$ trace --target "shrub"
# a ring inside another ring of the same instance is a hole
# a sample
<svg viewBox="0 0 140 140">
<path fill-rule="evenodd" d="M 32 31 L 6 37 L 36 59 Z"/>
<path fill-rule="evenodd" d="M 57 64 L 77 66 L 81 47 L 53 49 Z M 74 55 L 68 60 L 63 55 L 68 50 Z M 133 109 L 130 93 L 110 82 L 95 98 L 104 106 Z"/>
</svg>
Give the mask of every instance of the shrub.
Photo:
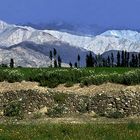
<svg viewBox="0 0 140 140">
<path fill-rule="evenodd" d="M 9 69 L 7 69 L 2 72 L 3 76 L 4 79 L 2 80 L 7 80 L 7 81 L 12 83 L 15 82 L 22 82 L 20 81 L 24 80 L 24 74 L 22 73 L 18 70 L 11 69 L 13 70 Z"/>
<path fill-rule="evenodd" d="M 67 94 L 59 93 L 54 93 L 53 96 L 54 101 L 59 104 L 64 104 L 65 103 L 67 98 L 68 98 L 68 95 Z"/>
<path fill-rule="evenodd" d="M 136 70 L 134 71 L 130 71 L 124 74 L 123 77 L 123 84 L 128 85 L 132 85 L 139 84 L 140 82 L 140 70 Z"/>
<path fill-rule="evenodd" d="M 88 86 L 93 85 L 99 85 L 109 81 L 109 75 L 105 75 L 99 74 L 101 75 L 91 76 L 87 77 L 82 79 L 81 82 L 81 84 Z"/>
<path fill-rule="evenodd" d="M 5 107 L 4 111 L 4 115 L 10 117 L 18 117 L 22 115 L 22 107 L 20 102 L 18 101 L 14 101 L 10 103 Z"/>
<path fill-rule="evenodd" d="M 42 113 L 38 112 L 34 113 L 32 118 L 35 119 L 40 119 L 42 117 Z"/>
<path fill-rule="evenodd" d="M 49 68 L 45 69 L 41 68 L 37 69 L 31 69 L 17 68 L 13 69 L 5 68 L 1 68 L 0 71 L 0 81 L 19 82 L 23 81 L 22 80 L 39 82 L 41 86 L 47 86 L 51 88 L 53 88 L 59 85 L 60 84 L 65 84 L 66 87 L 69 87 L 76 83 L 81 83 L 82 87 L 84 85 L 88 86 L 91 85 L 98 85 L 102 84 L 106 82 L 120 83 L 121 84 L 130 85 L 139 84 L 140 82 L 140 70 L 138 69 L 130 71 L 132 69 L 120 68 L 99 68 L 87 69 L 89 68 L 81 69 L 73 69 L 61 68 L 57 69 Z"/>
<path fill-rule="evenodd" d="M 79 86 L 82 88 L 84 88 L 85 84 L 81 82 Z"/>
<path fill-rule="evenodd" d="M 48 110 L 47 116 L 48 115 L 50 117 L 62 117 L 64 113 L 64 111 L 65 109 L 63 105 L 57 105 L 55 106 L 54 106 Z"/>
<path fill-rule="evenodd" d="M 75 83 L 69 82 L 68 82 L 63 86 L 68 87 L 72 87 L 74 84 Z"/>
<path fill-rule="evenodd" d="M 88 102 L 79 102 L 78 106 L 77 107 L 78 112 L 81 113 L 87 113 L 89 110 L 88 106 Z"/>
<path fill-rule="evenodd" d="M 45 81 L 40 81 L 40 86 L 44 86 L 45 87 L 46 86 L 50 88 L 54 88 L 58 86 L 59 84 L 57 80 L 51 81 L 53 80 L 49 81 L 47 81 L 43 80 Z"/>
<path fill-rule="evenodd" d="M 124 118 L 125 116 L 122 112 L 116 111 L 114 112 L 110 112 L 107 116 L 108 118 L 112 118 L 116 119 L 120 118 Z"/>
<path fill-rule="evenodd" d="M 75 97 L 77 98 L 75 102 L 76 102 L 76 106 L 75 104 L 76 110 L 80 113 L 87 113 L 89 110 L 90 100 L 88 96 L 87 96 L 81 95 L 83 96 Z"/>
<path fill-rule="evenodd" d="M 112 73 L 114 74 L 110 74 L 109 77 L 109 82 L 114 83 L 122 83 L 123 81 L 123 76 L 122 75 L 117 73 Z"/>
</svg>

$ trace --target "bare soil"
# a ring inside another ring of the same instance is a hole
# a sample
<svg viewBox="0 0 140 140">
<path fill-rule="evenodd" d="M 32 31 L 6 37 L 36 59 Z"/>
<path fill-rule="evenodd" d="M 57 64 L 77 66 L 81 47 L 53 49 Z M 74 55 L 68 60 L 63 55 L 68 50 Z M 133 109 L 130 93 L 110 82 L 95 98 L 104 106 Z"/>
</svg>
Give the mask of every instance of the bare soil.
<svg viewBox="0 0 140 140">
<path fill-rule="evenodd" d="M 26 82 L 24 81 L 20 83 L 18 82 L 12 83 L 4 82 L 0 82 L 0 92 L 2 93 L 10 91 L 14 91 L 25 90 L 31 90 L 29 89 L 35 90 L 39 90 L 43 92 L 47 91 L 47 88 L 40 87 L 38 83 L 36 82 Z"/>
<path fill-rule="evenodd" d="M 74 86 L 70 87 L 65 87 L 64 85 L 60 85 L 57 87 L 53 89 L 50 89 L 46 87 L 40 87 L 38 83 L 36 82 L 26 82 L 24 81 L 20 83 L 19 82 L 13 83 L 4 82 L 0 82 L 0 91 L 1 93 L 9 91 L 26 90 L 30 90 L 30 89 L 34 90 L 38 90 L 43 93 L 48 91 L 49 90 L 57 92 L 70 93 L 76 94 L 89 95 L 104 92 L 110 94 L 115 94 L 121 92 L 119 91 L 123 91 L 140 92 L 140 85 L 130 86 L 121 85 L 121 84 L 106 83 L 98 86 L 94 85 L 87 87 L 86 86 L 82 88 L 81 88 L 79 84 L 75 84 Z"/>
<path fill-rule="evenodd" d="M 81 88 L 79 84 L 77 84 L 72 87 L 66 87 L 63 85 L 59 85 L 58 87 L 53 90 L 66 93 L 68 92 L 69 93 L 73 93 L 85 95 L 92 95 L 98 93 L 102 93 L 104 92 L 110 94 L 114 94 L 118 93 L 122 91 L 128 91 L 128 93 L 131 92 L 140 92 L 140 85 L 131 86 L 127 86 L 119 84 L 107 83 L 103 84 L 98 86 L 96 85 L 87 86 L 89 87 L 86 86 L 82 88 Z"/>
</svg>

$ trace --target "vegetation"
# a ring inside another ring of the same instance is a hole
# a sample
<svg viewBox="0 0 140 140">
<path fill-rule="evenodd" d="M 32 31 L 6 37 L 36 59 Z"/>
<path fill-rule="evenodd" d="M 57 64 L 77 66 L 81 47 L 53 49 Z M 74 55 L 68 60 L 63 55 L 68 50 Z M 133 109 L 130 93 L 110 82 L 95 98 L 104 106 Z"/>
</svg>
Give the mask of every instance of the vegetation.
<svg viewBox="0 0 140 140">
<path fill-rule="evenodd" d="M 3 140 L 29 140 L 76 140 L 123 140 L 139 140 L 140 138 L 140 124 L 137 124 L 133 122 L 131 122 L 127 124 L 41 124 L 35 125 L 31 124 L 27 125 L 0 125 L 0 139 Z"/>
<path fill-rule="evenodd" d="M 89 68 L 84 68 L 78 69 L 76 68 L 80 68 L 80 62 L 81 58 L 79 54 L 78 54 L 77 58 L 77 62 L 75 62 L 74 67 L 77 67 L 72 69 L 73 65 L 70 61 L 70 64 L 69 62 L 70 68 L 61 68 L 62 59 L 55 48 L 52 48 L 54 49 L 50 51 L 49 55 L 51 63 L 50 64 L 50 68 L 28 69 L 30 68 L 14 68 L 14 61 L 12 58 L 10 61 L 10 68 L 8 68 L 4 65 L 3 64 L 0 70 L 0 81 L 17 82 L 21 82 L 22 80 L 39 82 L 41 86 L 47 86 L 51 88 L 53 88 L 59 85 L 60 84 L 65 84 L 66 87 L 70 87 L 74 85 L 72 84 L 79 83 L 83 87 L 85 84 L 86 86 L 93 85 L 98 85 L 102 84 L 106 82 L 120 83 L 121 84 L 130 85 L 139 84 L 140 82 L 140 70 L 136 69 L 137 70 L 132 70 L 135 68 L 129 68 L 132 67 L 139 67 L 140 65 L 140 54 L 133 54 L 130 58 L 130 53 L 125 51 L 119 52 L 118 51 L 117 56 L 114 56 L 112 52 L 110 57 L 109 55 L 106 59 L 101 56 L 102 55 L 97 55 L 94 57 L 92 53 L 87 54 L 86 59 L 86 66 Z M 116 57 L 117 61 L 116 66 L 114 62 L 115 57 Z M 117 68 L 114 67 L 117 66 Z"/>
<path fill-rule="evenodd" d="M 18 101 L 12 101 L 10 104 L 6 105 L 4 111 L 4 115 L 8 117 L 21 117 L 22 115 L 22 107 L 20 102 Z"/>
<path fill-rule="evenodd" d="M 140 53 L 130 53 L 126 51 L 118 51 L 116 56 L 114 53 L 112 53 L 109 55 L 105 57 L 104 57 L 101 55 L 100 54 L 95 56 L 92 55 L 92 53 L 91 51 L 88 55 L 87 53 L 86 60 L 86 67 L 140 67 Z"/>
<path fill-rule="evenodd" d="M 51 88 L 53 88 L 59 85 L 60 84 L 65 84 L 66 87 L 69 87 L 76 83 L 81 83 L 81 85 L 85 85 L 88 86 L 93 84 L 94 85 L 98 85 L 102 84 L 106 82 L 118 83 L 127 85 L 131 85 L 140 84 L 140 71 L 139 69 L 131 68 L 118 68 L 112 67 L 111 69 L 106 67 L 100 68 L 96 67 L 98 68 L 85 68 L 81 69 L 69 68 L 38 68 L 40 69 L 34 68 L 11 68 L 13 69 L 7 68 L 0 68 L 0 81 L 16 82 L 20 82 L 24 80 L 27 81 L 32 81 L 39 82 L 41 86 L 47 86 Z"/>
<path fill-rule="evenodd" d="M 14 68 L 14 59 L 11 59 L 10 62 L 10 68 Z"/>
<path fill-rule="evenodd" d="M 72 82 L 68 82 L 63 86 L 68 87 L 72 87 L 73 85 L 73 83 Z"/>
</svg>

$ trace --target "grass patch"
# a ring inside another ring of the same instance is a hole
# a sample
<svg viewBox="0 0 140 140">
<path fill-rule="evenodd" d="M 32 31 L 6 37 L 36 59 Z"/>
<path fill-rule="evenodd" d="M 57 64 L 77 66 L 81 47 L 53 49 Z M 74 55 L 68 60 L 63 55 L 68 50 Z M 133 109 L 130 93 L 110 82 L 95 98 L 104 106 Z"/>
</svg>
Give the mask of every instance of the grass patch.
<svg viewBox="0 0 140 140">
<path fill-rule="evenodd" d="M 140 138 L 140 124 L 137 124 L 137 129 L 131 129 L 133 128 L 133 124 L 130 125 L 132 125 L 131 127 L 129 126 L 130 124 L 43 124 L 35 125 L 29 124 L 31 125 L 0 125 L 0 139 L 3 140 L 29 140 L 76 140 L 139 140 Z"/>
</svg>

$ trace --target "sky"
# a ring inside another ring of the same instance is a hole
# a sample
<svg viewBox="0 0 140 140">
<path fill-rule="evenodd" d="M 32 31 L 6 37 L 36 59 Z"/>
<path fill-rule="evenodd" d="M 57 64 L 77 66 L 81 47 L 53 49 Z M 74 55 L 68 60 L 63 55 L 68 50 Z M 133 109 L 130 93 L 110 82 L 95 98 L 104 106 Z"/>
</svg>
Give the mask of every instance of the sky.
<svg viewBox="0 0 140 140">
<path fill-rule="evenodd" d="M 140 29 L 140 0 L 0 0 L 0 19 L 10 23 L 29 23 L 27 22 L 36 23 L 41 23 L 58 22 L 62 21 L 70 23 L 81 24 L 95 24 L 104 27 L 124 28 L 138 30 Z"/>
</svg>

